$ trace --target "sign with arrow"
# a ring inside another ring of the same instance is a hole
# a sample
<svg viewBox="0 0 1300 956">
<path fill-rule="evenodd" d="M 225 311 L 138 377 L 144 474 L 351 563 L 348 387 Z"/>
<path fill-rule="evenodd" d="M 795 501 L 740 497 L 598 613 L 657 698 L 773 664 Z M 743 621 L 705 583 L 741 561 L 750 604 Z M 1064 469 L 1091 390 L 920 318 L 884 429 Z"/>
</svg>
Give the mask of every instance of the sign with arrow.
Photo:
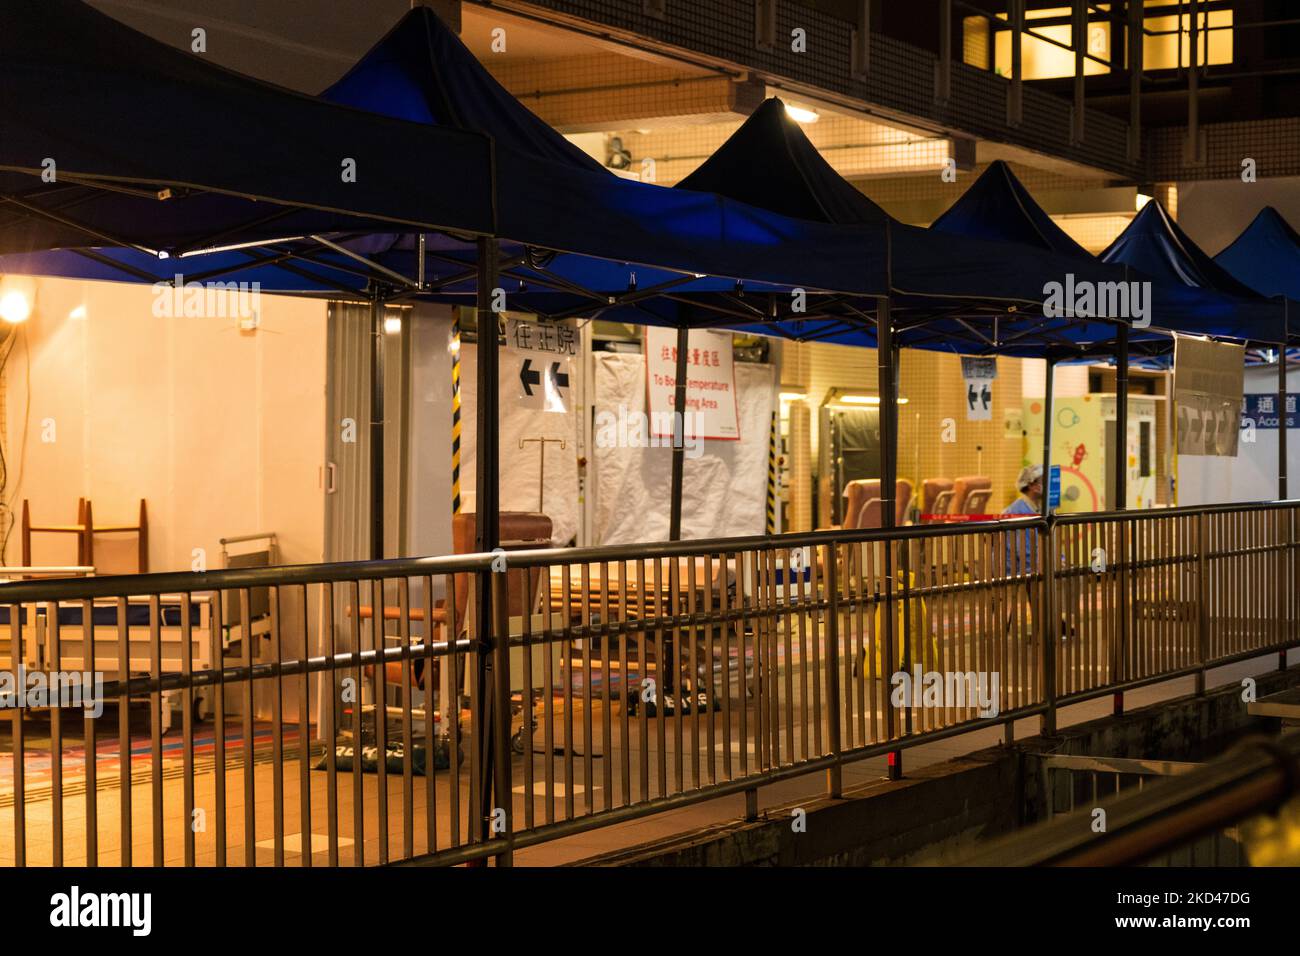
<svg viewBox="0 0 1300 956">
<path fill-rule="evenodd" d="M 973 421 L 988 421 L 992 419 L 992 383 L 997 373 L 995 359 L 979 357 L 962 356 L 961 358 L 967 405 L 967 419 Z"/>
<path fill-rule="evenodd" d="M 502 375 L 510 374 L 518 384 L 517 396 L 521 407 L 563 413 L 568 411 L 571 399 L 572 359 L 578 352 L 572 327 L 556 323 L 536 323 L 512 318 L 508 320 L 505 351 L 510 365 L 503 364 Z"/>
</svg>

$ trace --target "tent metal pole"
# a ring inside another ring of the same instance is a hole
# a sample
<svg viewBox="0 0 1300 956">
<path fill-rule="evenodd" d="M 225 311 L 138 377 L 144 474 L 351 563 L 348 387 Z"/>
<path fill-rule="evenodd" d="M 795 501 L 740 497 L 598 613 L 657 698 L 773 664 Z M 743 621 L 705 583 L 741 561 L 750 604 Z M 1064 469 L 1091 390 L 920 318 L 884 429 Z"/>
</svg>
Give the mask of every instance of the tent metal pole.
<svg viewBox="0 0 1300 956">
<path fill-rule="evenodd" d="M 882 529 L 894 528 L 896 511 L 895 494 L 897 467 L 897 351 L 894 346 L 890 299 L 886 296 L 878 299 L 876 323 L 881 469 L 880 488 Z M 883 566 L 886 602 L 881 614 L 884 648 L 884 668 L 887 673 L 907 669 L 906 646 L 900 660 L 895 658 L 897 620 L 895 574 L 895 550 L 891 542 L 883 548 Z M 903 770 L 902 750 L 889 752 L 888 761 L 888 779 L 901 779 Z M 892 737 L 897 733 L 897 708 L 886 707 L 886 732 Z M 909 710 L 904 716 L 905 721 L 911 718 Z"/>
<path fill-rule="evenodd" d="M 673 436 L 669 540 L 674 541 L 680 540 L 681 534 L 684 457 L 688 343 L 689 329 L 684 325 L 678 328 L 675 361 L 675 382 L 673 412 Z"/>
<path fill-rule="evenodd" d="M 1117 330 L 1116 379 L 1116 424 L 1112 466 L 1115 500 L 1111 504 L 1111 511 L 1125 511 L 1127 501 L 1127 457 L 1129 330 L 1128 322 L 1120 322 Z M 1130 612 L 1130 527 L 1122 520 L 1117 523 L 1119 553 L 1118 557 L 1119 579 L 1119 653 L 1117 681 L 1127 679 L 1127 661 L 1131 631 Z M 1124 694 L 1120 691 L 1114 695 L 1114 714 L 1121 715 L 1124 709 Z"/>
<path fill-rule="evenodd" d="M 369 357 L 371 393 L 370 400 L 369 449 L 370 510 L 371 525 L 370 556 L 377 561 L 383 559 L 385 548 L 384 484 L 385 444 L 384 412 L 385 380 L 383 306 L 383 296 L 378 286 L 373 286 L 370 295 L 370 320 L 371 328 Z"/>
<path fill-rule="evenodd" d="M 1052 435 L 1054 377 L 1055 359 L 1049 357 L 1046 361 L 1045 381 L 1044 416 L 1042 456 L 1042 465 L 1043 473 L 1041 486 L 1043 491 L 1041 506 L 1043 516 L 1047 517 L 1050 512 L 1048 488 L 1050 483 Z"/>
<path fill-rule="evenodd" d="M 893 528 L 896 523 L 897 442 L 897 350 L 894 346 L 889 298 L 880 298 L 877 323 L 878 388 L 880 401 L 879 409 L 881 452 L 881 484 L 880 491 L 882 514 L 882 528 Z"/>
<path fill-rule="evenodd" d="M 1286 500 L 1288 496 L 1288 473 L 1287 424 L 1287 362 L 1285 345 L 1278 348 L 1278 379 L 1277 383 L 1278 393 L 1277 398 L 1278 420 L 1278 500 Z"/>
<path fill-rule="evenodd" d="M 490 552 L 499 547 L 499 369 L 497 316 L 491 307 L 498 282 L 499 247 L 495 239 L 479 238 L 477 242 L 477 274 L 476 307 L 477 324 L 476 389 L 477 409 L 476 440 L 475 551 Z M 478 820 L 470 836 L 472 841 L 490 840 L 493 811 L 494 712 L 492 663 L 493 639 L 493 572 L 485 569 L 477 574 L 475 593 L 475 618 L 477 629 L 475 701 L 482 730 L 478 737 Z"/>
</svg>

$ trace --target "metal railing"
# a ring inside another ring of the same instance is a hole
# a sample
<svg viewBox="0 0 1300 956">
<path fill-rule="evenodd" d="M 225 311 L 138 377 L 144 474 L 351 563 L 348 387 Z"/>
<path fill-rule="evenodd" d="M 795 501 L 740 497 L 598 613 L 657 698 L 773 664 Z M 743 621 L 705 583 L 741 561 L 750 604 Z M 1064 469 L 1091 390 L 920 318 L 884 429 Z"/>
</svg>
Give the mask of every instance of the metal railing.
<svg viewBox="0 0 1300 956">
<path fill-rule="evenodd" d="M 1260 814 L 1275 814 L 1300 791 L 1300 733 L 1277 738 L 1248 737 L 1218 759 L 1206 764 L 1171 764 L 1167 762 L 1056 756 L 1043 758 L 1044 773 L 1060 768 L 1077 774 L 1067 782 L 1067 811 L 998 840 L 960 861 L 963 866 L 1027 866 L 1242 865 L 1249 860 L 1238 825 Z M 1270 841 L 1257 839 L 1254 851 L 1263 856 L 1288 850 L 1285 837 L 1277 838 L 1275 830 Z M 1099 811 L 1104 811 L 1104 829 L 1096 827 Z"/>
<path fill-rule="evenodd" d="M 10 671 L 102 673 L 99 699 L 117 703 L 116 727 L 94 710 L 69 724 L 69 712 L 28 698 L 12 711 L 8 766 L 14 783 L 11 808 L 0 793 L 0 863 L 191 865 L 509 861 L 516 849 L 740 791 L 756 812 L 758 786 L 821 771 L 835 796 L 844 764 L 1035 714 L 1050 732 L 1058 707 L 1174 677 L 1196 674 L 1202 691 L 1206 669 L 1296 644 L 1297 502 L 1262 504 L 582 549 L 554 549 L 321 565 L 11 583 L 0 586 L 0 658 L 8 636 Z M 491 589 L 492 627 L 476 621 L 477 594 Z M 180 737 L 165 733 L 173 712 L 181 717 Z M 138 725 L 147 701 L 148 739 Z"/>
</svg>

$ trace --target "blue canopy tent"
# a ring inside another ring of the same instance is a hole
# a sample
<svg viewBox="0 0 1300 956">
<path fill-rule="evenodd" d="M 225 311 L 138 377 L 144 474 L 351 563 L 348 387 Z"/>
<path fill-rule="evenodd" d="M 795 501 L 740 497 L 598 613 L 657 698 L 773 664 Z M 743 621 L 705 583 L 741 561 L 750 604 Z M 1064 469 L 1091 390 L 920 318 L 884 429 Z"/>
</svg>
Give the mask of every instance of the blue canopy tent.
<svg viewBox="0 0 1300 956">
<path fill-rule="evenodd" d="M 1300 343 L 1300 236 L 1274 207 L 1265 207 L 1239 236 L 1215 257 L 1214 262 L 1225 269 L 1234 277 L 1261 295 L 1281 298 L 1287 313 L 1288 344 Z M 1287 485 L 1286 416 L 1284 411 L 1279 418 L 1279 497 L 1286 498 L 1288 493 Z M 1286 410 L 1288 354 L 1286 350 L 1278 350 L 1278 408 Z"/>
<path fill-rule="evenodd" d="M 1194 243 L 1169 215 L 1158 201 L 1152 200 L 1146 203 L 1126 228 L 1100 256 L 1104 261 L 1127 263 L 1169 286 L 1182 285 L 1198 294 L 1217 295 L 1236 303 L 1242 337 L 1255 344 L 1274 344 L 1283 355 L 1287 335 L 1285 301 L 1270 301 L 1234 277 Z M 1286 498 L 1286 429 L 1284 418 L 1279 424 L 1279 494 Z M 1285 408 L 1285 361 L 1279 361 L 1280 400 Z"/>
<path fill-rule="evenodd" d="M 192 248 L 346 229 L 449 228 L 471 236 L 493 232 L 491 141 L 481 134 L 457 129 L 420 127 L 326 103 L 234 74 L 148 38 L 76 0 L 44 0 L 40 3 L 6 3 L 0 28 L 0 252 L 30 252 L 62 247 L 117 246 L 175 255 Z M 460 184 L 457 190 L 446 190 L 416 173 L 436 157 L 440 174 Z M 389 186 L 393 177 L 411 180 L 412 189 L 398 196 Z M 409 142 L 412 150 L 395 152 L 388 146 L 395 138 Z M 345 181 L 344 160 L 355 163 L 355 181 Z"/>
<path fill-rule="evenodd" d="M 1300 236 L 1274 207 L 1265 207 L 1242 233 L 1214 258 L 1214 262 L 1259 295 L 1283 299 L 1288 315 L 1288 343 L 1294 343 L 1300 335 Z"/>
<path fill-rule="evenodd" d="M 1045 283 L 1071 272 L 1094 281 L 1119 281 L 1123 272 L 1109 269 L 1087 256 L 1072 257 L 1070 251 L 1019 241 L 1019 236 L 966 234 L 922 229 L 896 221 L 828 165 L 777 97 L 768 100 L 678 188 L 717 191 L 744 202 L 788 215 L 845 225 L 883 226 L 889 236 L 891 252 L 891 303 L 896 343 L 904 346 L 974 354 L 1042 355 L 1046 349 L 1060 349 L 1072 355 L 1088 354 L 1093 342 L 1109 340 L 1114 332 L 1110 323 L 1073 320 L 1047 323 L 1042 316 Z M 860 345 L 875 345 L 873 326 L 821 317 L 811 320 L 781 322 L 778 331 L 791 337 Z M 823 305 L 820 311 L 830 313 L 844 304 L 841 297 Z"/>
</svg>

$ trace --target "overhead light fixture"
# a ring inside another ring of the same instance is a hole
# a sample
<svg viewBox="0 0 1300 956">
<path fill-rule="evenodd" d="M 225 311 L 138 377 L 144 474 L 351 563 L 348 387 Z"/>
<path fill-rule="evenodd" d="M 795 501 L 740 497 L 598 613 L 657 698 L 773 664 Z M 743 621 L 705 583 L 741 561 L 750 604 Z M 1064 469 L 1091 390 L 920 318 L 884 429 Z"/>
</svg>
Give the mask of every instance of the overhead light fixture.
<svg viewBox="0 0 1300 956">
<path fill-rule="evenodd" d="M 35 281 L 25 277 L 5 276 L 0 282 L 0 319 L 9 324 L 17 325 L 28 320 L 31 314 L 35 295 Z"/>
<path fill-rule="evenodd" d="M 401 332 L 402 324 L 402 319 L 398 316 L 387 316 L 384 321 L 384 331 L 388 334 L 397 334 Z"/>
<path fill-rule="evenodd" d="M 783 403 L 787 403 L 806 400 L 806 395 L 801 392 L 781 392 L 779 395 L 779 400 Z"/>
<path fill-rule="evenodd" d="M 843 395 L 838 397 L 838 401 L 845 404 L 856 405 L 880 405 L 880 400 L 879 396 L 865 395 Z"/>
<path fill-rule="evenodd" d="M 792 119 L 802 124 L 809 124 L 816 123 L 820 118 L 818 113 L 813 110 L 788 104 L 786 104 L 785 109 L 788 116 Z"/>
</svg>

